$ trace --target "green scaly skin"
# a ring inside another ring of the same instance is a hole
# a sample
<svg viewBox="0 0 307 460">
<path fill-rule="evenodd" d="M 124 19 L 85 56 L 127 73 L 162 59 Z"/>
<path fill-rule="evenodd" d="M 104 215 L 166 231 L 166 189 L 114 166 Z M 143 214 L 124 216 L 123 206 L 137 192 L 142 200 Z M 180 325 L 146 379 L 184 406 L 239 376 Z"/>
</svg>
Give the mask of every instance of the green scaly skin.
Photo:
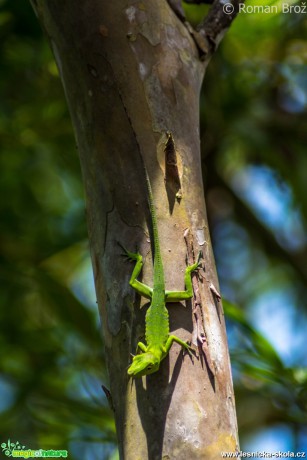
<svg viewBox="0 0 307 460">
<path fill-rule="evenodd" d="M 197 269 L 200 265 L 201 252 L 198 256 L 197 262 L 187 267 L 185 273 L 185 291 L 169 291 L 165 290 L 164 272 L 161 254 L 158 234 L 157 221 L 150 181 L 145 167 L 146 181 L 147 185 L 149 206 L 152 220 L 154 249 L 153 288 L 152 288 L 137 280 L 143 265 L 143 259 L 141 254 L 129 252 L 123 247 L 127 258 L 136 262 L 129 284 L 135 289 L 137 293 L 152 301 L 147 311 L 145 321 L 145 332 L 146 344 L 139 342 L 136 350 L 142 352 L 133 357 L 132 363 L 128 369 L 128 376 L 139 377 L 151 374 L 158 371 L 161 362 L 167 355 L 173 343 L 176 342 L 190 353 L 190 348 L 188 344 L 177 337 L 169 334 L 169 317 L 166 303 L 173 302 L 178 302 L 189 299 L 193 296 L 193 290 L 191 277 L 191 273 Z"/>
</svg>

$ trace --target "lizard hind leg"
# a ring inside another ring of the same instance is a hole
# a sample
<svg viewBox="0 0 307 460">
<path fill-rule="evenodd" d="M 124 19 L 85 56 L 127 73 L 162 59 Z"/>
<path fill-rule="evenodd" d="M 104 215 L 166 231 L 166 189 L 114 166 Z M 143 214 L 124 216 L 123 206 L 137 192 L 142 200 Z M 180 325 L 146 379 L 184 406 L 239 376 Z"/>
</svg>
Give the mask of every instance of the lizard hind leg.
<svg viewBox="0 0 307 460">
<path fill-rule="evenodd" d="M 142 269 L 143 265 L 143 256 L 139 253 L 134 253 L 129 251 L 120 243 L 117 244 L 122 248 L 124 252 L 122 256 L 127 258 L 127 259 L 132 261 L 136 261 L 136 263 L 131 276 L 129 283 L 131 287 L 135 289 L 138 294 L 148 299 L 152 299 L 152 290 L 150 287 L 139 281 L 137 279 Z"/>
<path fill-rule="evenodd" d="M 196 270 L 201 266 L 201 259 L 203 258 L 203 254 L 202 251 L 199 251 L 196 262 L 193 264 L 188 266 L 186 270 L 187 272 L 191 273 Z"/>
<path fill-rule="evenodd" d="M 193 288 L 191 276 L 191 273 L 199 268 L 201 264 L 202 252 L 200 251 L 198 255 L 197 259 L 195 263 L 186 267 L 184 279 L 186 290 L 184 291 L 166 291 L 165 296 L 166 303 L 167 302 L 179 302 L 183 300 L 187 300 L 193 297 Z"/>
<path fill-rule="evenodd" d="M 142 263 L 142 255 L 138 252 L 134 253 L 130 251 L 129 251 L 119 242 L 116 243 L 122 248 L 123 252 L 121 255 L 121 256 L 126 258 L 131 261 L 135 260 L 136 262 L 141 261 Z"/>
</svg>

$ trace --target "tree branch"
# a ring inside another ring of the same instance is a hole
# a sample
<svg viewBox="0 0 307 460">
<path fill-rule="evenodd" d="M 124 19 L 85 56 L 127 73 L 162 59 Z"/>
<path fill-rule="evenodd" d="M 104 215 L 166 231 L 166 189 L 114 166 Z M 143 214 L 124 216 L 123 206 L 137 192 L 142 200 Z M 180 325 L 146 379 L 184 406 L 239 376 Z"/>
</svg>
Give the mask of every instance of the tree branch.
<svg viewBox="0 0 307 460">
<path fill-rule="evenodd" d="M 214 52 L 239 11 L 239 6 L 244 3 L 244 0 L 215 0 L 207 15 L 197 27 L 196 32 L 202 36 L 208 42 L 210 54 Z"/>
<path fill-rule="evenodd" d="M 199 51 L 200 59 L 203 61 L 208 61 L 217 48 L 217 47 L 239 11 L 239 6 L 244 3 L 244 0 L 185 0 L 185 3 L 192 4 L 212 4 L 212 5 L 207 15 L 199 25 L 194 29 L 186 20 L 181 0 L 167 0 L 173 11 L 186 26 L 194 40 Z"/>
</svg>

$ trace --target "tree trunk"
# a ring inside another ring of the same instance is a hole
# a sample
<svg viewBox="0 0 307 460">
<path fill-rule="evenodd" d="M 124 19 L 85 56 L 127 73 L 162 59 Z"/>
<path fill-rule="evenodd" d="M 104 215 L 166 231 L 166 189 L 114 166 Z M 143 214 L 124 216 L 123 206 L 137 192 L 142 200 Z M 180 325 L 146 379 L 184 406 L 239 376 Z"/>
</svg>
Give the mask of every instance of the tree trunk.
<svg viewBox="0 0 307 460">
<path fill-rule="evenodd" d="M 218 285 L 206 218 L 201 169 L 199 133 L 199 93 L 210 51 L 206 57 L 204 37 L 182 22 L 165 0 L 128 1 L 90 0 L 57 2 L 53 0 L 32 0 L 33 6 L 49 38 L 58 66 L 68 102 L 77 141 L 85 187 L 90 244 L 97 297 L 101 315 L 121 459 L 218 459 L 222 451 L 237 451 L 238 442 L 234 398 L 223 312 L 218 293 Z M 128 284 L 134 265 L 123 262 L 117 240 L 133 252 L 136 247 L 146 257 L 142 275 L 144 283 L 152 286 L 152 265 L 150 240 L 151 224 L 146 195 L 142 156 L 150 177 L 157 213 L 160 240 L 167 290 L 184 290 L 183 279 L 187 255 L 190 264 L 200 249 L 203 253 L 202 270 L 193 276 L 194 298 L 185 303 L 168 305 L 171 332 L 185 340 L 191 340 L 196 357 L 183 356 L 179 345 L 174 344 L 168 357 L 163 361 L 158 372 L 142 379 L 128 380 L 127 369 L 139 338 L 144 335 L 145 313 L 148 302 L 138 296 Z"/>
</svg>

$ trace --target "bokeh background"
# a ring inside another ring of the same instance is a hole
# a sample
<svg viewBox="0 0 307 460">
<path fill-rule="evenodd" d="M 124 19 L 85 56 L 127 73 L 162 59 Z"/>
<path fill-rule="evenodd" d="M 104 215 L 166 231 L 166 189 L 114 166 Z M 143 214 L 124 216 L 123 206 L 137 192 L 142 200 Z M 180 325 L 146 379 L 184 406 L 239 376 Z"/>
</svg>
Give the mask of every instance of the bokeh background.
<svg viewBox="0 0 307 460">
<path fill-rule="evenodd" d="M 201 124 L 204 177 L 209 220 L 222 293 L 224 297 L 242 451 L 307 451 L 307 286 L 307 192 L 307 14 L 297 8 L 291 13 L 240 13 L 209 66 L 201 97 Z M 89 257 L 81 174 L 71 125 L 58 73 L 51 52 L 27 0 L 0 0 L 0 188 L 1 200 L 0 383 L 0 458 L 10 443 L 19 443 L 33 449 L 41 448 L 68 449 L 71 459 L 117 459 L 114 421 L 100 384 L 108 385 L 100 326 Z M 186 11 L 191 22 L 198 22 L 207 7 L 187 6 Z"/>
</svg>

